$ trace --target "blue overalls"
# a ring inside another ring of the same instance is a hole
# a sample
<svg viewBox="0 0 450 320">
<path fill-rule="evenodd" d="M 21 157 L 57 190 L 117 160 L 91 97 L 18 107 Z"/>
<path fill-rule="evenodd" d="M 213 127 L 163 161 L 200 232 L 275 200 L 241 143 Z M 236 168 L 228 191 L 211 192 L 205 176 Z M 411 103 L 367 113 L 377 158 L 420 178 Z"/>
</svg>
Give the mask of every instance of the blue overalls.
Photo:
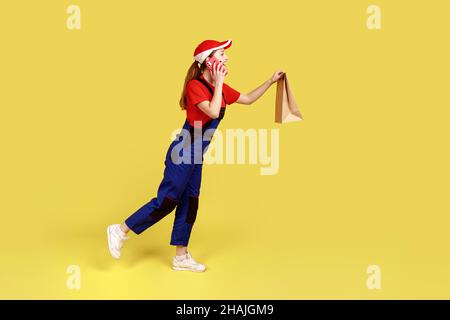
<svg viewBox="0 0 450 320">
<path fill-rule="evenodd" d="M 156 196 L 130 216 L 125 222 L 126 224 L 134 233 L 139 234 L 166 216 L 176 208 L 174 221 L 170 244 L 187 246 L 193 225 L 196 219 L 199 202 L 199 198 L 203 163 L 203 155 L 206 151 L 217 126 L 223 118 L 225 113 L 225 107 L 221 107 L 220 116 L 216 119 L 212 119 L 203 125 L 201 129 L 195 128 L 186 120 L 184 124 L 182 132 L 189 132 L 189 135 L 179 133 L 170 145 L 165 158 L 165 166 L 163 179 L 159 186 Z M 213 95 L 214 93 L 209 84 L 204 79 L 200 78 L 199 79 Z M 206 130 L 209 139 L 201 139 Z M 179 160 L 190 158 L 190 161 L 181 161 Z M 225 96 L 222 92 L 222 96 L 226 104 Z M 175 148 L 181 152 L 172 152 Z"/>
</svg>

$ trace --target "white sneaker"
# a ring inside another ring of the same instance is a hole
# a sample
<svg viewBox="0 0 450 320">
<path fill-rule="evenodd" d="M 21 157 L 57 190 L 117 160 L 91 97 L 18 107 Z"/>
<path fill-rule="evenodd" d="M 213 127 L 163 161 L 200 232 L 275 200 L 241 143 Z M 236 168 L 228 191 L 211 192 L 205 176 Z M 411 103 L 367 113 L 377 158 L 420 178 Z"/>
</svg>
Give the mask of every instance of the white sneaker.
<svg viewBox="0 0 450 320">
<path fill-rule="evenodd" d="M 173 259 L 173 269 L 176 270 L 185 270 L 197 272 L 201 272 L 205 271 L 206 267 L 202 264 L 199 263 L 194 260 L 189 252 L 184 255 L 179 256 L 175 256 Z"/>
<path fill-rule="evenodd" d="M 108 240 L 109 250 L 113 258 L 118 259 L 120 258 L 121 254 L 120 250 L 123 246 L 124 241 L 130 239 L 126 235 L 121 229 L 119 224 L 115 224 L 107 227 L 107 234 Z"/>
</svg>

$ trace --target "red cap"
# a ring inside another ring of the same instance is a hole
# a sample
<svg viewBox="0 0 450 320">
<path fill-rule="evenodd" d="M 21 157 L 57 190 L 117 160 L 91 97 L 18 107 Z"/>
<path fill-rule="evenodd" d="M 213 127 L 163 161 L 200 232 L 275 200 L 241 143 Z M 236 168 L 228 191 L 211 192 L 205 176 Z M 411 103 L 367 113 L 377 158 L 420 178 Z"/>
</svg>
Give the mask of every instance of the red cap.
<svg viewBox="0 0 450 320">
<path fill-rule="evenodd" d="M 230 47 L 232 43 L 232 40 L 228 40 L 221 42 L 213 40 L 205 40 L 197 46 L 194 52 L 194 60 L 200 63 L 204 63 L 202 62 L 210 55 L 212 51 L 217 50 L 222 48 L 225 49 Z"/>
</svg>

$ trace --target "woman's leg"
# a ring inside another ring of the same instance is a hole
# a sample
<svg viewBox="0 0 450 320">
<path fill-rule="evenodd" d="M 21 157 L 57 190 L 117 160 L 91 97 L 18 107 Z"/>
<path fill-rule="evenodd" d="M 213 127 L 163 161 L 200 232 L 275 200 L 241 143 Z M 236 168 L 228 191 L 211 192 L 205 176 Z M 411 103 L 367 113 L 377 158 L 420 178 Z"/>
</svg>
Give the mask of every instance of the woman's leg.
<svg viewBox="0 0 450 320">
<path fill-rule="evenodd" d="M 164 173 L 164 177 L 158 189 L 157 196 L 149 202 L 145 204 L 129 217 L 125 221 L 126 228 L 131 229 L 134 233 L 139 234 L 162 219 L 175 209 L 179 202 L 184 189 L 185 189 L 193 170 L 194 166 L 193 164 L 173 164 L 169 159 L 166 163 L 166 167 Z"/>
<path fill-rule="evenodd" d="M 195 260 L 187 249 L 188 244 L 192 228 L 196 218 L 198 206 L 198 201 L 201 179 L 202 165 L 197 163 L 193 173 L 177 207 L 175 214 L 175 219 L 172 234 L 171 244 L 176 246 L 176 255 L 173 259 L 173 263 L 172 268 L 175 270 L 181 270 L 198 272 L 202 272 L 206 270 L 205 266 Z"/>
<path fill-rule="evenodd" d="M 202 168 L 202 164 L 195 164 L 195 166 L 191 176 L 176 208 L 170 244 L 176 246 L 176 255 L 184 255 L 187 251 L 187 247 L 192 229 L 197 215 L 201 182 Z"/>
<path fill-rule="evenodd" d="M 187 135 L 185 132 L 177 136 L 170 146 L 166 154 L 164 176 L 162 181 L 159 186 L 157 194 L 152 200 L 144 205 L 129 217 L 125 222 L 126 227 L 132 230 L 134 233 L 139 234 L 172 212 L 178 204 L 183 193 L 189 181 L 195 167 L 194 161 L 179 161 L 184 159 L 182 154 L 191 155 L 191 146 L 186 142 L 190 141 L 185 139 Z"/>
<path fill-rule="evenodd" d="M 124 223 L 123 222 L 120 226 L 120 228 L 126 235 L 130 230 L 126 224 Z"/>
<path fill-rule="evenodd" d="M 191 151 L 189 145 L 190 140 L 185 139 L 189 133 L 187 129 L 187 133 L 177 135 L 177 137 L 171 144 L 166 154 L 164 176 L 158 188 L 157 196 L 152 199 L 129 217 L 121 225 L 115 224 L 107 227 L 108 243 L 111 254 L 116 258 L 120 258 L 120 252 L 124 240 L 129 239 L 126 235 L 131 229 L 135 234 L 139 234 L 169 214 L 176 206 L 191 176 L 195 166 L 194 162 L 178 161 L 186 159 L 182 155 L 191 155 Z M 190 128 L 186 119 L 183 129 Z"/>
<path fill-rule="evenodd" d="M 178 256 L 185 255 L 187 252 L 187 246 L 179 245 L 177 245 L 176 248 L 176 255 Z"/>
</svg>

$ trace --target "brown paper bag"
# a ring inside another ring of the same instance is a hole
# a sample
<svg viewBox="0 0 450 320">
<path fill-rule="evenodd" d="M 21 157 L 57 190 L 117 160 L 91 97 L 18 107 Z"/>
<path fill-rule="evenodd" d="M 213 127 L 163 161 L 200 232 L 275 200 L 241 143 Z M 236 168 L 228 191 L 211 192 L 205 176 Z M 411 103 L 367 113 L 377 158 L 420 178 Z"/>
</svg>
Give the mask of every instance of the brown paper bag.
<svg viewBox="0 0 450 320">
<path fill-rule="evenodd" d="M 276 106 L 275 111 L 275 123 L 282 123 L 293 122 L 303 120 L 303 118 L 299 111 L 298 107 L 295 100 L 290 88 L 286 74 L 285 72 L 282 77 L 277 81 Z"/>
</svg>

